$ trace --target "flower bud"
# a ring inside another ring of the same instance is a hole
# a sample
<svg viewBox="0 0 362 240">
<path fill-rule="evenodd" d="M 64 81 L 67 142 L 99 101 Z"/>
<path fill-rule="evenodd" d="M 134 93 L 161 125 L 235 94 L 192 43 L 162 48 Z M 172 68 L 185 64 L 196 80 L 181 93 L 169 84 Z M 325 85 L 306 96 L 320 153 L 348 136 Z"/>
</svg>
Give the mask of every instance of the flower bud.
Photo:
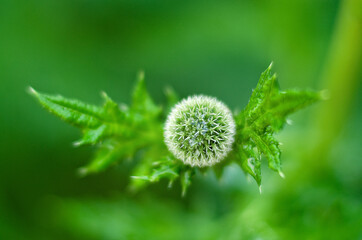
<svg viewBox="0 0 362 240">
<path fill-rule="evenodd" d="M 174 107 L 168 117 L 165 126 L 164 132 L 165 142 L 170 152 L 178 159 L 189 165 L 202 167 L 207 166 L 211 166 L 223 160 L 231 149 L 234 141 L 235 127 L 235 123 L 231 111 L 221 102 L 214 98 L 200 95 L 198 96 L 193 96 L 183 100 Z"/>
</svg>

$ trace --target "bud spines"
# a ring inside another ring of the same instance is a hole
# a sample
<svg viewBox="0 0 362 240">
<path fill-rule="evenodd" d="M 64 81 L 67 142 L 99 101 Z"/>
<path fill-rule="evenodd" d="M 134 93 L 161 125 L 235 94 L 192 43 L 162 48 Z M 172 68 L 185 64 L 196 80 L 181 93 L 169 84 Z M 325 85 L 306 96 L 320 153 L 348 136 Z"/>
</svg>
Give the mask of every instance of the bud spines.
<svg viewBox="0 0 362 240">
<path fill-rule="evenodd" d="M 187 98 L 183 100 L 174 107 L 168 117 L 165 127 L 165 141 L 168 148 L 175 156 L 186 164 L 193 166 L 197 166 L 201 167 L 214 165 L 224 159 L 230 150 L 234 141 L 235 127 L 235 123 L 230 110 L 221 102 L 214 98 L 200 95 Z"/>
</svg>

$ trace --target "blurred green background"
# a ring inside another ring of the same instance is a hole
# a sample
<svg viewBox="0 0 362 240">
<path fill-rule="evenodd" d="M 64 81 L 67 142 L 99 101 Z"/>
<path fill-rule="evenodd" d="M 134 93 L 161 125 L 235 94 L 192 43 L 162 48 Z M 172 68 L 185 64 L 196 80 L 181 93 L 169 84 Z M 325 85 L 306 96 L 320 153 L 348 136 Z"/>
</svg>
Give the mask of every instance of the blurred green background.
<svg viewBox="0 0 362 240">
<path fill-rule="evenodd" d="M 241 1 L 91 0 L 36 0 L 1 0 L 0 5 L 0 135 L 0 239 L 362 239 L 362 179 L 361 175 L 362 93 L 359 83 L 361 79 L 362 7 L 360 0 L 309 0 L 287 1 L 251 0 Z M 263 169 L 263 194 L 259 194 L 256 184 L 248 180 L 237 166 L 228 167 L 220 183 L 211 173 L 196 177 L 186 197 L 181 198 L 179 185 L 167 190 L 167 182 L 160 182 L 138 193 L 127 192 L 131 163 L 124 162 L 100 174 L 82 178 L 77 177 L 76 169 L 86 163 L 92 154 L 93 147 L 75 148 L 70 144 L 80 136 L 78 130 L 62 122 L 42 109 L 25 91 L 29 85 L 42 92 L 54 93 L 96 104 L 100 103 L 100 91 L 104 89 L 115 101 L 129 103 L 136 73 L 142 68 L 146 74 L 146 84 L 154 100 L 162 105 L 165 101 L 164 86 L 171 86 L 183 97 L 198 93 L 215 96 L 235 110 L 245 106 L 260 74 L 272 60 L 282 88 L 330 89 L 330 101 L 317 104 L 292 116 L 293 125 L 286 127 L 278 137 L 284 144 L 282 159 L 286 180 L 267 169 Z"/>
</svg>

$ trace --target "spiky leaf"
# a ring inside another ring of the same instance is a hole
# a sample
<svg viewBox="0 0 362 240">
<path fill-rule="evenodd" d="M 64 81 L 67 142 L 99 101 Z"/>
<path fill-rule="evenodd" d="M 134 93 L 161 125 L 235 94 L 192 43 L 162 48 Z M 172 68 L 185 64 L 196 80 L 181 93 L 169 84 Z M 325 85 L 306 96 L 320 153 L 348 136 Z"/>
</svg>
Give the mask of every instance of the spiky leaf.
<svg viewBox="0 0 362 240">
<path fill-rule="evenodd" d="M 135 152 L 143 147 L 158 141 L 160 134 L 162 138 L 161 122 L 156 120 L 160 112 L 161 108 L 154 104 L 146 90 L 143 77 L 143 74 L 139 79 L 134 91 L 132 107 L 130 108 L 125 105 L 120 106 L 111 99 L 104 91 L 102 95 L 104 103 L 101 107 L 97 106 L 86 104 L 78 100 L 68 99 L 58 95 L 54 96 L 40 93 L 31 88 L 29 92 L 38 100 L 43 107 L 66 122 L 71 124 L 81 129 L 83 136 L 80 140 L 75 142 L 74 145 L 78 146 L 86 144 L 97 144 L 98 148 L 94 157 L 88 165 L 80 169 L 80 175 L 102 171 L 112 164 L 123 158 L 132 157 Z"/>
<path fill-rule="evenodd" d="M 274 134 L 282 129 L 287 120 L 287 116 L 294 112 L 320 100 L 321 96 L 320 92 L 291 90 L 283 91 L 280 90 L 276 75 L 271 72 L 272 63 L 261 75 L 260 79 L 255 89 L 252 94 L 248 104 L 245 109 L 236 116 L 237 132 L 236 141 L 237 141 L 239 156 L 239 164 L 243 170 L 254 178 L 260 187 L 261 181 L 260 159 L 263 154 L 268 161 L 268 166 L 273 170 L 279 172 L 282 177 L 281 168 L 279 142 L 275 139 Z"/>
<path fill-rule="evenodd" d="M 33 95 L 42 105 L 46 109 L 52 113 L 68 123 L 81 128 L 96 128 L 102 124 L 105 120 L 103 112 L 101 108 L 93 105 L 86 104 L 78 100 L 70 99 L 65 98 L 59 95 L 50 95 L 44 94 L 37 92 L 34 88 L 29 88 L 29 93 Z"/>
</svg>

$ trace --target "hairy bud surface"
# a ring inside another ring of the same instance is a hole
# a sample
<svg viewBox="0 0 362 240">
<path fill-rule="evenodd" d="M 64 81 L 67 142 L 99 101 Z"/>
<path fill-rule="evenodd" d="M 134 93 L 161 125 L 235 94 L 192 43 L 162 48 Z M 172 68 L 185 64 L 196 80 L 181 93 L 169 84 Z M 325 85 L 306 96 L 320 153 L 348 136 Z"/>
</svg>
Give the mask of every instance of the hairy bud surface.
<svg viewBox="0 0 362 240">
<path fill-rule="evenodd" d="M 166 121 L 164 132 L 165 142 L 168 148 L 174 155 L 178 159 L 189 165 L 202 167 L 207 166 L 211 166 L 219 162 L 225 158 L 231 149 L 234 141 L 235 127 L 235 123 L 231 112 L 226 105 L 214 98 L 200 95 L 189 97 L 181 101 L 173 108 Z"/>
</svg>

